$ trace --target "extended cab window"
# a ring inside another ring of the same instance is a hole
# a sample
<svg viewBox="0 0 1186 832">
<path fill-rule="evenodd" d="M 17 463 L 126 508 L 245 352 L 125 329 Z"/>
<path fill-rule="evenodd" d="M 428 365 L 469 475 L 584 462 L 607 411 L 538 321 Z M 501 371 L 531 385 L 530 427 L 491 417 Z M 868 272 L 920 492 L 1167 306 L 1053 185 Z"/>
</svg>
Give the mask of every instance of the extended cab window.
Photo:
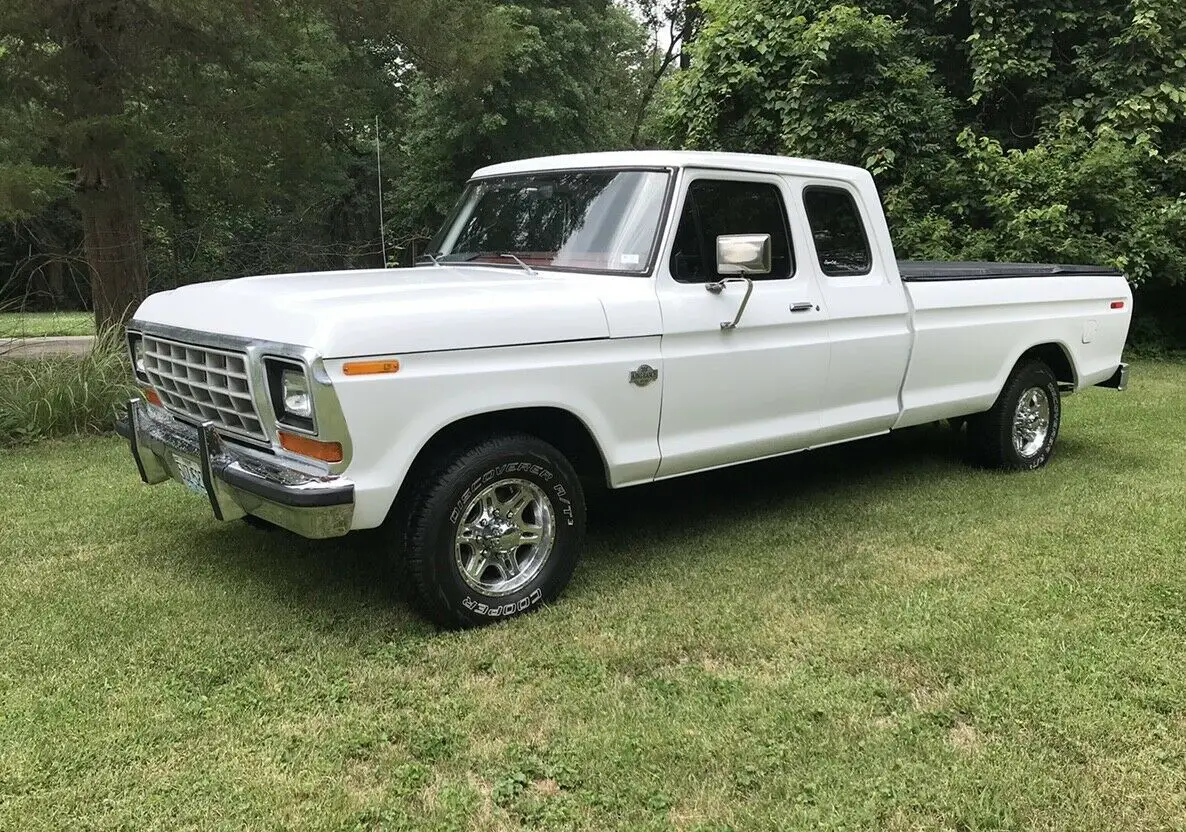
<svg viewBox="0 0 1186 832">
<path fill-rule="evenodd" d="M 839 188 L 811 186 L 804 190 L 803 199 L 821 269 L 828 276 L 865 275 L 871 270 L 871 251 L 857 205 L 849 191 Z"/>
<path fill-rule="evenodd" d="M 722 235 L 767 233 L 771 235 L 772 251 L 772 272 L 767 275 L 753 275 L 753 279 L 770 279 L 789 278 L 795 271 L 790 243 L 786 211 L 779 187 L 769 183 L 698 179 L 689 185 L 679 219 L 670 266 L 673 277 L 679 282 L 708 282 L 720 279 L 716 266 L 716 238 Z"/>
</svg>

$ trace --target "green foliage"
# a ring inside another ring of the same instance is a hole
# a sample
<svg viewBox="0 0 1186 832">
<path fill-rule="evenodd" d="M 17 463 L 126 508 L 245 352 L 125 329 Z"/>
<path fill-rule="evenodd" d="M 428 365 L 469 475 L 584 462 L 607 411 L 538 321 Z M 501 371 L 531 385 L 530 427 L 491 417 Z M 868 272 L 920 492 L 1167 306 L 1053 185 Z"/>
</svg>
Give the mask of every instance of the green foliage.
<svg viewBox="0 0 1186 832">
<path fill-rule="evenodd" d="M 0 219 L 21 220 L 0 230 L 0 299 L 25 299 L 36 276 L 30 258 L 51 257 L 80 265 L 83 276 L 94 275 L 91 248 L 83 249 L 78 197 L 62 185 L 100 154 L 133 177 L 150 291 L 201 280 L 246 274 L 381 265 L 375 139 L 381 143 L 389 250 L 393 260 L 407 259 L 408 244 L 431 233 L 470 172 L 479 165 L 526 155 L 623 146 L 639 107 L 645 35 L 629 12 L 605 0 L 501 3 L 490 0 L 395 0 L 391 2 L 274 4 L 216 0 L 122 4 L 106 16 L 94 4 L 18 0 L 0 12 L 0 79 L 15 95 L 0 102 Z M 85 21 L 103 37 L 88 49 L 73 28 Z M 97 95 L 97 72 L 106 80 Z"/>
<path fill-rule="evenodd" d="M 28 220 L 68 194 L 67 180 L 63 170 L 22 161 L 11 163 L 0 161 L 0 220 Z"/>
<path fill-rule="evenodd" d="M 956 138 L 961 154 L 950 161 L 940 177 L 941 189 L 932 182 L 926 190 L 913 184 L 890 190 L 886 204 L 895 221 L 895 244 L 912 255 L 938 259 L 952 258 L 1101 263 L 1124 270 L 1136 285 L 1150 280 L 1178 284 L 1186 278 L 1186 200 L 1159 192 L 1155 184 L 1167 165 L 1160 156 L 1127 141 L 1106 125 L 1091 133 L 1067 119 L 1057 132 L 1028 150 L 1004 150 L 999 142 L 964 129 Z"/>
<path fill-rule="evenodd" d="M 413 82 L 411 108 L 399 155 L 400 172 L 393 185 L 392 237 L 431 235 L 454 202 L 465 179 L 480 166 L 529 156 L 627 147 L 632 129 L 633 103 L 639 98 L 638 78 L 630 69 L 644 48 L 641 29 L 625 10 L 604 2 L 567 3 L 523 2 L 498 8 L 502 26 L 514 33 L 507 41 L 499 69 L 485 78 L 452 77 L 438 78 L 419 77 Z"/>
<path fill-rule="evenodd" d="M 195 83 L 179 77 L 173 82 L 193 97 L 188 106 L 158 105 L 143 144 L 140 171 L 145 204 L 145 228 L 151 290 L 218 277 L 368 264 L 377 248 L 374 191 L 374 113 L 399 112 L 401 90 L 376 82 L 388 57 L 380 52 L 343 43 L 326 21 L 312 11 L 300 17 L 294 12 L 277 25 L 255 31 L 240 44 L 232 67 L 214 66 Z"/>
<path fill-rule="evenodd" d="M 109 328 L 97 336 L 92 351 L 83 356 L 63 355 L 32 359 L 0 359 L 0 444 L 24 442 L 50 437 L 89 433 L 111 430 L 119 407 L 137 392 L 130 382 L 132 375 L 126 356 L 122 332 Z"/>
<path fill-rule="evenodd" d="M 702 4 L 709 19 L 695 46 L 696 62 L 678 81 L 682 93 L 670 118 L 674 133 L 685 132 L 682 143 L 694 147 L 819 157 L 871 167 L 877 174 L 890 174 L 899 159 L 919 166 L 940 152 L 954 125 L 953 106 L 925 63 L 912 52 L 908 33 L 901 24 L 853 6 L 837 5 L 811 17 L 791 13 L 787 4 L 773 0 L 749 4 L 728 0 Z"/>
</svg>

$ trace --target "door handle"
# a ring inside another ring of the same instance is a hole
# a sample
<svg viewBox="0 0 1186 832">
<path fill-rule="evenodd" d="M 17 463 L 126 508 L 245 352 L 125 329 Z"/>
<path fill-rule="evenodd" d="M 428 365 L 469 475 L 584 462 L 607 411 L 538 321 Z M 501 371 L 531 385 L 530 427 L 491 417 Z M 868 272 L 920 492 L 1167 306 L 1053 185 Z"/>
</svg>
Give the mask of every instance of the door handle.
<svg viewBox="0 0 1186 832">
<path fill-rule="evenodd" d="M 805 312 L 819 309 L 811 302 L 798 302 L 790 305 L 790 310 L 792 313 Z"/>
</svg>

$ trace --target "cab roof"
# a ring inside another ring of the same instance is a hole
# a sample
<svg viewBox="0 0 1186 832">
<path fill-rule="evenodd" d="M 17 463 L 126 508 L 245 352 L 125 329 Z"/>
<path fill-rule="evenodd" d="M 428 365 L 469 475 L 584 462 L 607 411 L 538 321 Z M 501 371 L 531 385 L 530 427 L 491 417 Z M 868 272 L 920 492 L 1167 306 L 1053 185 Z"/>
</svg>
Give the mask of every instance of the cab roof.
<svg viewBox="0 0 1186 832">
<path fill-rule="evenodd" d="M 632 150 L 559 155 L 524 159 L 487 166 L 476 171 L 472 178 L 477 178 L 569 169 L 650 167 L 661 168 L 701 168 L 775 174 L 786 174 L 853 181 L 870 176 L 863 168 L 816 160 L 772 155 L 674 150 Z"/>
</svg>

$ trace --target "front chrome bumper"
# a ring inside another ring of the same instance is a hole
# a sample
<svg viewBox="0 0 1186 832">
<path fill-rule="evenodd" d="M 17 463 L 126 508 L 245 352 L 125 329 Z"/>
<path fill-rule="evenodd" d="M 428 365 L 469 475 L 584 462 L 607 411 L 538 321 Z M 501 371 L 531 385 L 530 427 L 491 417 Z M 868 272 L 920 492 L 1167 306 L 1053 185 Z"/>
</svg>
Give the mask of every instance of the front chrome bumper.
<svg viewBox="0 0 1186 832">
<path fill-rule="evenodd" d="M 210 421 L 197 428 L 166 415 L 156 416 L 141 398 L 129 401 L 125 416 L 117 422 L 116 431 L 127 439 L 142 480 L 153 485 L 171 478 L 186 484 L 182 471 L 183 465 L 200 474 L 200 483 L 218 520 L 235 520 L 249 514 L 311 539 L 341 536 L 350 530 L 354 507 L 354 484 L 345 478 L 302 469 L 293 464 L 223 442 Z M 190 477 L 196 489 L 196 478 Z"/>
</svg>

